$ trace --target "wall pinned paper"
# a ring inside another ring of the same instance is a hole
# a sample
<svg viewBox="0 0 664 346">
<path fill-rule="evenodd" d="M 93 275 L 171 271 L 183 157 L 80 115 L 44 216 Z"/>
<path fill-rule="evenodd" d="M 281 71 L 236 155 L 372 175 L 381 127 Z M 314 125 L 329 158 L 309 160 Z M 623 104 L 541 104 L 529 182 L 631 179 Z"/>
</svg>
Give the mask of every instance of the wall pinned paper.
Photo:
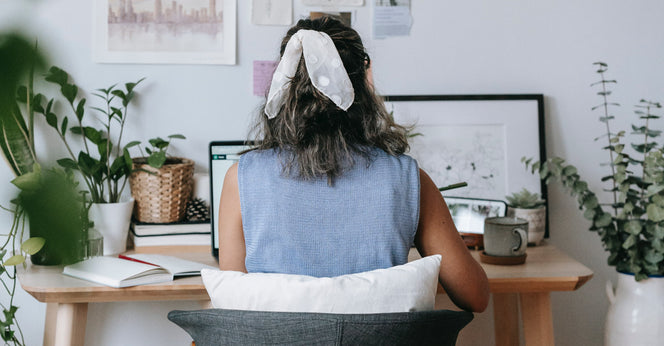
<svg viewBox="0 0 664 346">
<path fill-rule="evenodd" d="M 293 20 L 293 14 L 292 0 L 252 0 L 251 19 L 253 25 L 291 25 Z"/>
<path fill-rule="evenodd" d="M 373 35 L 374 39 L 382 39 L 397 36 L 409 36 L 412 23 L 412 18 L 410 8 L 410 0 L 374 0 L 373 17 Z"/>
<path fill-rule="evenodd" d="M 276 68 L 278 64 L 278 61 L 253 61 L 253 94 L 256 96 L 266 96 L 271 83 L 272 77 Z"/>
</svg>

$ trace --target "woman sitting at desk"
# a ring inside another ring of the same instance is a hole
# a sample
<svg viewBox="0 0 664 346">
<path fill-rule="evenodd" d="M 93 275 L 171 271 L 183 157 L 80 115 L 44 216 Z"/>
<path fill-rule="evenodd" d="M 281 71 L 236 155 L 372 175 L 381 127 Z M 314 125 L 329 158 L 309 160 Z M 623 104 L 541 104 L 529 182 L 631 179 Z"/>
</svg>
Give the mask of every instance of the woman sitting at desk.
<svg viewBox="0 0 664 346">
<path fill-rule="evenodd" d="M 454 303 L 463 310 L 482 311 L 487 307 L 489 292 L 487 278 L 482 268 L 471 256 L 453 224 L 448 208 L 434 183 L 412 158 L 404 154 L 408 147 L 405 128 L 395 123 L 374 91 L 371 79 L 370 61 L 358 33 L 335 19 L 325 17 L 314 20 L 301 20 L 288 31 L 281 44 L 281 60 L 275 72 L 265 106 L 259 117 L 257 129 L 262 140 L 257 148 L 242 155 L 240 162 L 227 171 L 220 202 L 219 269 L 249 272 L 274 272 L 328 277 L 390 267 L 406 263 L 410 246 L 414 243 L 422 256 L 442 254 L 439 281 Z"/>
</svg>

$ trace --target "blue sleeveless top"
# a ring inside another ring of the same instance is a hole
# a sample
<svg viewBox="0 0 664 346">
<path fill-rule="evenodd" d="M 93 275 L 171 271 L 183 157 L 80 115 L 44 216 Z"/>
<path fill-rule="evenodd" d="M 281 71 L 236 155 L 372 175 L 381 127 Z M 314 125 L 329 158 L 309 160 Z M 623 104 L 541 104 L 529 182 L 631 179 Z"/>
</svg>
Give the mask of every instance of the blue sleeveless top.
<svg viewBox="0 0 664 346">
<path fill-rule="evenodd" d="M 328 185 L 327 178 L 307 180 L 286 176 L 283 171 L 283 159 L 276 150 L 252 151 L 242 155 L 238 166 L 238 179 L 242 219 L 246 250 L 245 266 L 248 272 L 267 272 L 329 277 L 389 267 L 406 263 L 409 250 L 413 242 L 419 219 L 419 170 L 415 160 L 405 155 L 394 157 L 379 149 L 374 149 L 370 163 L 358 155 L 354 166 L 335 179 L 333 186 Z"/>
</svg>

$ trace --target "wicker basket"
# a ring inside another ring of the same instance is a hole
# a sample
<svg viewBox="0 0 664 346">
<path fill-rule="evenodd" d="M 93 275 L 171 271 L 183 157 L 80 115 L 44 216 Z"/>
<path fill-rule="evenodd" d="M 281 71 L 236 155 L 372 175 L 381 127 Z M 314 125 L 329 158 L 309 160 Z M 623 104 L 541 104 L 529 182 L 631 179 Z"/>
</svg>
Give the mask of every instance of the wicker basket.
<svg viewBox="0 0 664 346">
<path fill-rule="evenodd" d="M 134 211 L 134 217 L 138 222 L 161 223 L 167 223 L 180 221 L 185 217 L 187 203 L 191 199 L 193 188 L 194 161 L 188 159 L 180 158 L 172 158 L 182 163 L 166 164 L 161 169 L 156 169 L 148 165 L 145 158 L 134 158 L 134 171 L 130 177 L 131 193 L 135 200 Z"/>
</svg>

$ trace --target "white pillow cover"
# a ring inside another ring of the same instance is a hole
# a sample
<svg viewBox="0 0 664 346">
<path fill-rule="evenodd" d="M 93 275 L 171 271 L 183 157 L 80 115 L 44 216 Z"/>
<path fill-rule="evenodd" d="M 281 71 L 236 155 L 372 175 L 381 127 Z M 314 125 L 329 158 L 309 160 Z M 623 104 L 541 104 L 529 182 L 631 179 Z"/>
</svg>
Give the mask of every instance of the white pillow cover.
<svg viewBox="0 0 664 346">
<path fill-rule="evenodd" d="M 302 275 L 263 273 L 245 273 L 234 271 L 225 271 L 205 269 L 201 270 L 202 279 L 214 307 L 218 308 L 243 310 L 303 312 L 344 313 L 377 313 L 433 310 L 436 292 L 441 259 L 441 255 L 432 255 L 406 264 L 384 269 L 333 277 L 318 278 Z"/>
</svg>

